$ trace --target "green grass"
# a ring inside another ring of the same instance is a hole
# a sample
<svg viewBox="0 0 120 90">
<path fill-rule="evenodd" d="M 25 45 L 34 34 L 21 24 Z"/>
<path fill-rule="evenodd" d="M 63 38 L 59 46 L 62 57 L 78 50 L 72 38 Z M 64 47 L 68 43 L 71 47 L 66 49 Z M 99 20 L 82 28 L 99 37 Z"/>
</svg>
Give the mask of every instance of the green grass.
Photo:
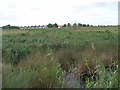
<svg viewBox="0 0 120 90">
<path fill-rule="evenodd" d="M 41 88 L 46 88 L 46 87 L 50 88 L 55 87 L 59 88 L 62 87 L 63 81 L 63 73 L 64 75 L 63 71 L 60 66 L 58 62 L 55 62 L 57 61 L 48 54 L 50 53 L 42 55 L 41 56 L 40 52 L 38 52 L 32 56 L 30 55 L 27 59 L 26 61 L 21 61 L 17 67 L 16 66 L 14 67 L 8 67 L 10 68 L 6 70 L 5 71 L 3 67 L 3 73 L 4 71 L 3 76 L 4 74 L 3 79 L 3 88 L 22 88 L 20 87 L 25 88 L 35 88 L 35 87 L 39 88 L 43 87 Z"/>
<path fill-rule="evenodd" d="M 112 63 L 117 61 L 118 59 L 118 40 L 117 27 L 81 27 L 79 28 L 63 28 L 59 29 L 55 28 L 34 29 L 20 30 L 8 30 L 4 31 L 3 35 L 2 39 L 3 37 L 2 43 L 3 41 L 2 52 L 3 64 L 11 64 L 13 70 L 8 69 L 9 73 L 5 71 L 3 80 L 4 78 L 3 87 L 4 87 L 8 88 L 13 87 L 19 88 L 18 87 L 30 88 L 35 87 L 49 87 L 47 88 L 56 87 L 60 87 L 60 88 L 64 86 L 64 73 L 67 72 L 74 71 L 75 67 L 76 68 L 78 70 L 73 73 L 80 74 L 88 70 L 94 70 L 96 66 L 100 64 L 101 66 L 100 70 L 102 71 L 100 78 L 96 83 L 94 86 L 93 82 L 88 79 L 86 86 L 89 88 L 99 87 L 102 88 L 109 88 L 116 87 L 118 86 L 117 81 L 117 69 L 113 70 L 115 71 L 110 71 L 111 74 L 109 76 L 107 70 L 103 67 L 107 66 L 112 65 Z M 106 78 L 110 82 L 105 82 Z M 98 62 L 101 61 L 101 63 L 95 63 Z M 96 31 L 96 30 L 100 30 L 101 31 Z M 87 63 L 87 68 L 86 65 L 86 61 Z"/>
<path fill-rule="evenodd" d="M 114 70 L 110 69 L 106 70 L 108 69 L 106 69 L 103 63 L 101 63 L 100 66 L 99 70 L 100 69 L 99 73 L 100 72 L 99 74 L 100 76 L 99 80 L 98 78 L 95 83 L 89 79 L 85 82 L 87 82 L 86 86 L 87 84 L 87 88 L 118 88 L 119 86 L 118 79 L 119 81 L 118 73 L 118 65 L 116 66 L 117 68 L 117 70 L 112 71 Z"/>
<path fill-rule="evenodd" d="M 34 71 L 27 71 L 19 70 L 15 70 L 12 72 L 7 72 L 7 73 L 3 75 L 3 82 L 2 87 L 5 88 L 22 88 L 20 87 L 25 88 L 32 88 L 34 86 L 36 78 L 36 72 Z"/>
<path fill-rule="evenodd" d="M 36 48 L 43 49 L 51 48 L 52 50 L 56 51 L 62 48 L 73 48 L 83 50 L 91 47 L 91 43 L 95 43 L 95 44 L 99 51 L 100 50 L 106 50 L 110 49 L 114 47 L 116 47 L 118 41 L 117 39 L 117 35 L 111 32 L 101 32 L 103 33 L 97 32 L 79 32 L 64 30 L 55 29 L 57 30 L 42 29 L 44 30 L 30 30 L 30 31 L 26 33 L 22 33 L 13 35 L 4 35 L 3 38 L 3 45 L 4 43 L 3 50 L 3 58 L 5 58 L 4 60 L 12 61 L 13 60 L 19 60 L 15 62 L 17 62 L 20 60 L 18 59 L 23 59 L 23 57 L 27 56 L 30 52 Z M 4 52 L 5 54 L 6 57 L 4 57 Z M 14 53 L 14 56 L 10 56 L 13 55 Z M 19 57 L 20 56 L 22 57 Z M 7 59 L 8 58 L 10 59 Z"/>
</svg>

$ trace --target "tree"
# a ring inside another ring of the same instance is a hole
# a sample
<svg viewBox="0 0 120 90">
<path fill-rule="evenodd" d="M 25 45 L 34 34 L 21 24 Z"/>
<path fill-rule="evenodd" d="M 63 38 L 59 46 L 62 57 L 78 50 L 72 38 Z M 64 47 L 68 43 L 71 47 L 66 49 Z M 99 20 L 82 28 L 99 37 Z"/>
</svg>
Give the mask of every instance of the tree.
<svg viewBox="0 0 120 90">
<path fill-rule="evenodd" d="M 66 27 L 68 25 L 64 24 L 63 27 Z"/>
<path fill-rule="evenodd" d="M 53 27 L 57 28 L 58 26 L 58 24 L 56 23 L 52 25 L 54 26 Z"/>
<path fill-rule="evenodd" d="M 87 28 L 88 27 L 91 25 L 87 24 Z"/>
<path fill-rule="evenodd" d="M 71 27 L 71 24 L 69 23 L 66 25 L 69 27 Z"/>
<path fill-rule="evenodd" d="M 77 27 L 77 24 L 75 23 L 74 22 L 73 27 Z"/>
<path fill-rule="evenodd" d="M 77 28 L 77 24 L 75 23 L 74 22 L 73 26 L 76 30 Z"/>
<path fill-rule="evenodd" d="M 36 28 L 36 25 L 33 27 Z"/>
<path fill-rule="evenodd" d="M 79 28 L 81 26 L 83 25 L 80 23 L 78 23 Z"/>
<path fill-rule="evenodd" d="M 84 27 L 86 27 L 86 24 L 81 25 Z"/>
<path fill-rule="evenodd" d="M 50 22 L 47 26 L 48 28 L 52 28 L 53 26 Z"/>
<path fill-rule="evenodd" d="M 19 29 L 21 27 L 16 26 L 12 26 L 9 24 L 1 27 L 3 28 L 1 29 Z"/>
</svg>

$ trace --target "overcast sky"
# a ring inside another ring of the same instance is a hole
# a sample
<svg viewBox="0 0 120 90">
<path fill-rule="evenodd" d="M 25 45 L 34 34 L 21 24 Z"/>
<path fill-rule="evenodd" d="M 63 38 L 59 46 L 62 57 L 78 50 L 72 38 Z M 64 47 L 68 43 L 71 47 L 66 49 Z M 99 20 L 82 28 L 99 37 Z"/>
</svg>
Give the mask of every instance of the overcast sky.
<svg viewBox="0 0 120 90">
<path fill-rule="evenodd" d="M 74 23 L 74 22 L 78 23 L 78 22 L 87 24 L 96 25 L 117 25 L 118 23 L 118 1 L 120 0 L 1 0 L 0 3 L 0 26 L 2 26 L 8 24 L 21 26 L 28 25 L 46 25 L 49 23 L 58 23 L 59 25 L 70 22 L 70 23 Z"/>
</svg>

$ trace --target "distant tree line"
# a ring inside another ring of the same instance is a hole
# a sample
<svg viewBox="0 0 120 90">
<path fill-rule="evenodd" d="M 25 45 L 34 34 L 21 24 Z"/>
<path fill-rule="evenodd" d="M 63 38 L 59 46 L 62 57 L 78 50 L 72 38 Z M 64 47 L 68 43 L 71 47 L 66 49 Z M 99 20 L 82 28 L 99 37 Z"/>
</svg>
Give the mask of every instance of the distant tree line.
<svg viewBox="0 0 120 90">
<path fill-rule="evenodd" d="M 40 25 L 36 26 L 38 25 L 30 26 L 13 26 L 9 24 L 1 27 L 3 28 L 1 29 L 23 29 L 36 28 L 62 28 L 67 27 L 65 28 L 70 27 L 76 27 L 74 28 L 79 27 L 93 27 L 93 25 L 86 24 L 76 23 L 71 24 L 69 23 L 61 25 L 59 25 L 56 23 L 52 24 L 50 23 L 47 25 L 41 25 L 43 26 Z M 107 27 L 104 25 L 99 25 L 96 27 Z M 113 26 L 111 25 L 106 25 L 109 26 Z"/>
<path fill-rule="evenodd" d="M 93 27 L 93 25 L 85 24 L 78 23 L 74 23 L 73 26 L 74 27 L 91 27 L 89 26 Z"/>
<path fill-rule="evenodd" d="M 86 24 L 76 23 L 72 24 L 68 23 L 67 24 L 59 25 L 56 23 L 53 24 L 49 23 L 48 25 L 44 25 L 40 26 L 41 25 L 36 26 L 38 25 L 32 26 L 13 26 L 9 24 L 1 27 L 3 28 L 1 29 L 21 29 L 34 28 L 58 28 L 71 27 L 76 27 L 74 28 L 79 27 L 93 27 L 93 25 Z M 99 25 L 98 26 L 99 28 Z"/>
<path fill-rule="evenodd" d="M 1 29 L 20 29 L 20 27 L 16 26 L 12 26 L 9 24 L 1 27 L 3 28 Z"/>
<path fill-rule="evenodd" d="M 49 28 L 58 28 L 58 24 L 57 23 L 53 24 L 50 23 L 46 26 Z"/>
<path fill-rule="evenodd" d="M 69 23 L 65 24 L 64 24 L 60 27 L 91 27 L 89 26 L 93 27 L 93 25 L 85 24 L 78 23 L 74 23 L 73 25 Z M 49 28 L 56 28 L 60 26 L 56 23 L 54 24 L 52 24 L 50 23 L 46 26 Z"/>
</svg>

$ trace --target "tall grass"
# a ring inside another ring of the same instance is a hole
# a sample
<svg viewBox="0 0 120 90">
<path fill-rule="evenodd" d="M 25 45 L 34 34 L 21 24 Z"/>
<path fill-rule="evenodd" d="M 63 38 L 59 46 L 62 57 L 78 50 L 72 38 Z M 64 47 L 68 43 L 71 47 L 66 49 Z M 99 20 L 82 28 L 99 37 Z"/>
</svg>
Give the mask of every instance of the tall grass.
<svg viewBox="0 0 120 90">
<path fill-rule="evenodd" d="M 112 32 L 111 29 L 117 29 L 113 27 L 109 27 L 99 28 L 93 27 L 94 30 L 95 29 L 103 30 L 104 31 L 91 32 L 93 31 L 88 32 L 88 31 L 92 29 L 92 27 L 88 28 L 78 28 L 74 31 L 73 28 L 67 28 L 57 29 L 53 28 L 43 29 L 35 29 L 27 30 L 27 32 L 23 32 L 12 34 L 3 34 L 3 44 L 4 44 L 2 49 L 3 53 L 2 55 L 3 57 L 3 64 L 11 64 L 11 69 L 6 69 L 3 74 L 3 79 L 4 79 L 3 83 L 3 87 L 8 88 L 17 88 L 21 87 L 26 88 L 38 88 L 42 87 L 47 88 L 62 88 L 64 85 L 65 73 L 69 74 L 70 73 L 74 73 L 77 77 L 78 79 L 83 80 L 79 78 L 81 78 L 85 79 L 84 83 L 87 88 L 97 88 L 95 87 L 104 88 L 113 88 L 118 86 L 117 80 L 118 68 L 113 69 L 115 70 L 110 69 L 111 65 L 113 65 L 113 61 L 117 63 L 114 65 L 117 65 L 118 55 L 118 43 L 117 34 Z M 84 29 L 85 29 L 89 30 L 86 32 L 83 32 Z M 109 67 L 109 70 L 106 69 L 106 67 Z M 109 31 L 107 30 L 110 29 Z"/>
<path fill-rule="evenodd" d="M 100 64 L 99 73 L 99 79 L 98 77 L 94 77 L 97 78 L 96 81 L 91 81 L 90 78 L 87 80 L 86 81 L 86 87 L 89 88 L 118 88 L 119 87 L 119 83 L 117 82 L 119 82 L 118 71 L 118 64 L 116 64 L 116 70 L 113 71 L 111 68 L 108 68 L 106 69 L 104 64 L 102 63 Z"/>
<path fill-rule="evenodd" d="M 17 70 L 15 70 L 10 72 L 9 72 L 5 74 L 3 74 L 3 78 L 2 87 L 5 88 L 32 88 L 32 85 L 33 87 L 36 81 L 36 72 L 32 70 L 32 71 Z"/>
<path fill-rule="evenodd" d="M 35 77 L 35 83 L 33 79 L 33 81 L 32 81 L 34 84 L 31 86 L 39 88 L 42 87 L 47 88 L 56 87 L 60 87 L 58 88 L 62 87 L 63 81 L 63 74 L 64 74 L 59 64 L 55 58 L 51 56 L 51 53 L 44 52 L 44 54 L 42 51 L 42 53 L 39 51 L 36 52 L 34 52 L 34 54 L 29 55 L 31 56 L 27 56 L 27 59 L 23 61 L 20 62 L 16 68 L 19 69 L 23 70 L 21 71 L 26 71 L 30 72 L 34 71 Z M 8 82 L 7 84 L 9 84 Z"/>
</svg>

